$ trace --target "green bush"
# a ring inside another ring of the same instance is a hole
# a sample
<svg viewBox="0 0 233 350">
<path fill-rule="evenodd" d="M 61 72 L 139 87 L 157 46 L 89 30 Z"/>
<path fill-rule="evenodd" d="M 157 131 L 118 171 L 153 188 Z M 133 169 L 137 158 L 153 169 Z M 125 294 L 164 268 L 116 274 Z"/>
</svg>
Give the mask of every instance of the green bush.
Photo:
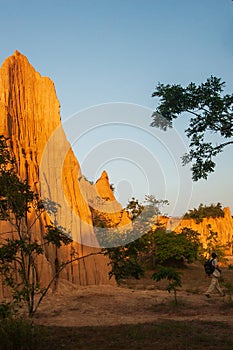
<svg viewBox="0 0 233 350">
<path fill-rule="evenodd" d="M 114 275 L 117 281 L 118 281 L 122 278 L 132 277 L 139 278 L 144 275 L 144 270 L 154 268 L 158 265 L 168 265 L 191 263 L 197 259 L 200 245 L 198 233 L 188 228 L 184 228 L 180 234 L 169 231 L 162 227 L 159 227 L 154 230 L 152 230 L 131 242 L 126 244 L 111 248 L 105 248 L 105 254 L 110 257 L 112 269 L 110 273 L 110 277 Z M 125 242 L 128 241 L 130 233 L 125 234 Z M 124 241 L 123 234 L 119 234 L 122 243 Z M 117 239 L 117 235 L 114 235 L 115 243 Z"/>
<path fill-rule="evenodd" d="M 145 249 L 145 243 L 142 237 L 135 240 L 129 243 L 130 239 L 133 239 L 131 232 L 125 232 L 125 234 L 122 233 L 120 234 L 115 233 L 112 238 L 110 234 L 109 236 L 100 238 L 99 235 L 99 241 L 106 243 L 110 245 L 111 240 L 116 245 L 119 241 L 119 245 L 113 247 L 103 249 L 105 254 L 110 258 L 111 264 L 112 269 L 109 274 L 110 278 L 114 276 L 118 283 L 121 278 L 133 277 L 137 279 L 144 275 L 144 269 L 140 260 L 140 256 Z"/>
<path fill-rule="evenodd" d="M 176 306 L 178 302 L 177 297 L 177 289 L 182 286 L 181 281 L 181 273 L 177 271 L 173 268 L 171 267 L 167 267 L 159 266 L 159 268 L 157 272 L 152 275 L 152 279 L 153 279 L 158 282 L 164 279 L 167 279 L 169 283 L 168 282 L 167 289 L 167 290 L 170 294 L 172 290 L 174 294 L 175 305 L 176 303 Z"/>
<path fill-rule="evenodd" d="M 186 219 L 192 219 L 196 220 L 196 223 L 198 223 L 202 222 L 203 218 L 208 218 L 210 217 L 215 218 L 220 217 L 224 217 L 224 211 L 223 211 L 221 203 L 217 203 L 216 205 L 212 204 L 209 206 L 205 206 L 201 203 L 198 208 L 199 209 L 193 208 L 195 209 L 190 210 L 186 213 L 185 214 L 183 218 Z"/>
<path fill-rule="evenodd" d="M 174 232 L 163 229 L 156 230 L 154 237 L 155 247 L 156 247 L 155 254 L 155 262 L 158 264 L 165 265 L 182 264 L 186 262 L 191 263 L 198 259 L 198 252 L 200 244 L 199 239 L 199 234 L 195 231 L 188 228 L 184 228 L 180 234 Z"/>
</svg>

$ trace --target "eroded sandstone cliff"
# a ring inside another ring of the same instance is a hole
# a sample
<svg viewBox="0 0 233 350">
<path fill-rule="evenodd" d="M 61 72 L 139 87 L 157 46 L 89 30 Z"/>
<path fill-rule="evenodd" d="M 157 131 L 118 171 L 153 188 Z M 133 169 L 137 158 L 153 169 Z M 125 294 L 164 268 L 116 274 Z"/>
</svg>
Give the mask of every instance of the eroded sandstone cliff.
<svg viewBox="0 0 233 350">
<path fill-rule="evenodd" d="M 17 161 L 18 172 L 22 180 L 27 179 L 32 189 L 43 196 L 51 199 L 60 205 L 56 219 L 60 225 L 71 231 L 74 241 L 73 246 L 80 257 L 99 251 L 99 246 L 93 231 L 92 214 L 87 199 L 88 195 L 84 196 L 84 190 L 80 188 L 78 178 L 82 177 L 79 164 L 65 136 L 60 117 L 60 108 L 53 82 L 49 78 L 41 76 L 32 66 L 24 55 L 16 51 L 13 55 L 5 60 L 0 71 L 0 133 L 6 137 Z M 104 255 L 95 255 L 72 264 L 62 271 L 61 277 L 79 285 L 109 283 L 115 283 L 108 278 L 109 266 L 109 260 Z M 70 248 L 65 248 L 58 251 L 53 248 L 47 249 L 45 258 L 41 258 L 40 265 L 38 271 L 41 279 L 45 282 L 50 278 L 55 268 L 55 260 L 64 261 L 70 257 Z M 43 217 L 34 228 L 34 230 L 39 240 L 43 240 L 45 225 L 48 221 L 49 217 Z M 1 230 L 6 229 L 6 223 L 1 223 Z"/>
<path fill-rule="evenodd" d="M 233 230 L 233 219 L 231 215 L 230 208 L 227 207 L 223 209 L 224 213 L 224 217 L 219 217 L 215 218 L 209 217 L 210 218 L 205 218 L 199 223 L 192 219 L 172 218 L 166 218 L 161 219 L 161 222 L 165 223 L 168 230 L 173 230 L 177 232 L 181 232 L 182 228 L 187 227 L 191 229 L 200 233 L 200 238 L 201 242 L 205 245 L 207 244 L 207 238 L 211 231 L 218 233 L 218 241 L 222 244 L 228 244 L 230 241 L 229 249 L 226 253 L 232 256 L 233 252 L 232 250 Z"/>
</svg>

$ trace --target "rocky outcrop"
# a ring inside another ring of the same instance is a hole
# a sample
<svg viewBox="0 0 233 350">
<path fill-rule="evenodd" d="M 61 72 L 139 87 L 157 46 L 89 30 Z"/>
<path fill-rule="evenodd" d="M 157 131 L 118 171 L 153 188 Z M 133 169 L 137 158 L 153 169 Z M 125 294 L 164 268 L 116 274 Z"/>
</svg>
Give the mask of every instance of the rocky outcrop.
<svg viewBox="0 0 233 350">
<path fill-rule="evenodd" d="M 126 230 L 131 228 L 131 221 L 128 216 L 125 210 L 123 210 L 121 205 L 116 199 L 114 195 L 110 185 L 108 176 L 106 172 L 107 171 L 103 171 L 101 176 L 96 182 L 93 187 L 93 191 L 88 191 L 88 196 L 89 196 L 88 200 L 93 216 L 98 216 L 103 217 L 103 221 L 110 227 Z"/>
<path fill-rule="evenodd" d="M 123 209 L 121 205 L 116 199 L 111 188 L 106 170 L 105 172 L 104 170 L 101 176 L 94 185 L 88 181 L 82 176 L 79 177 L 79 185 L 83 196 L 85 197 L 91 211 L 92 219 L 93 221 L 94 231 L 99 243 L 103 247 L 111 247 L 119 245 L 121 234 L 127 230 L 132 230 L 132 224 L 131 220 L 128 216 L 127 212 Z M 122 245 L 124 242 L 122 239 Z"/>
<path fill-rule="evenodd" d="M 230 208 L 227 207 L 223 209 L 224 211 L 224 217 L 220 217 L 214 218 L 210 217 L 208 218 L 204 218 L 200 223 L 196 223 L 196 221 L 192 219 L 168 218 L 167 219 L 163 218 L 162 221 L 165 223 L 168 230 L 172 230 L 176 232 L 181 232 L 182 228 L 187 227 L 191 229 L 200 233 L 200 239 L 203 244 L 206 245 L 207 240 L 210 230 L 218 233 L 218 239 L 222 244 L 226 244 L 233 241 L 233 219 L 231 215 Z M 232 242 L 228 251 L 227 252 L 229 255 L 233 255 L 232 246 Z"/>
<path fill-rule="evenodd" d="M 99 246 L 94 234 L 92 222 L 92 215 L 88 203 L 79 186 L 78 178 L 82 176 L 78 162 L 65 136 L 60 117 L 60 106 L 56 94 L 53 82 L 48 77 L 42 77 L 31 65 L 25 56 L 16 51 L 13 55 L 5 60 L 0 71 L 0 133 L 7 137 L 11 148 L 17 161 L 18 173 L 21 179 L 26 179 L 33 190 L 45 197 L 50 198 L 60 205 L 56 219 L 58 223 L 70 231 L 74 240 L 73 246 L 80 257 L 99 251 Z M 109 260 L 104 255 L 95 255 L 68 266 L 62 273 L 61 277 L 79 285 L 110 283 L 114 283 L 113 279 L 109 282 L 108 274 L 109 270 Z M 70 250 L 65 247 L 58 252 L 51 248 L 46 251 L 46 258 L 41 260 L 41 264 L 38 268 L 41 279 L 45 281 L 49 279 L 55 267 L 55 260 L 63 261 L 70 257 Z M 34 229 L 38 239 L 43 241 L 44 229 L 49 217 L 44 217 L 39 221 Z M 1 223 L 1 231 L 5 224 Z"/>
</svg>

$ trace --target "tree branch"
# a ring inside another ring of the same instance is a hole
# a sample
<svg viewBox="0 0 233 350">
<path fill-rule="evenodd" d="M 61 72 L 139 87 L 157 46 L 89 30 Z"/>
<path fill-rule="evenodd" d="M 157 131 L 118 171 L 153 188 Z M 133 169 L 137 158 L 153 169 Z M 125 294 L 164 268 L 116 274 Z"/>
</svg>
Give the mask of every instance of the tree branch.
<svg viewBox="0 0 233 350">
<path fill-rule="evenodd" d="M 213 150 L 217 150 L 222 148 L 228 145 L 233 144 L 233 141 L 229 141 L 224 143 L 223 143 L 213 148 Z"/>
<path fill-rule="evenodd" d="M 197 117 L 201 117 L 201 115 L 191 110 L 188 109 L 185 111 L 196 116 Z"/>
</svg>

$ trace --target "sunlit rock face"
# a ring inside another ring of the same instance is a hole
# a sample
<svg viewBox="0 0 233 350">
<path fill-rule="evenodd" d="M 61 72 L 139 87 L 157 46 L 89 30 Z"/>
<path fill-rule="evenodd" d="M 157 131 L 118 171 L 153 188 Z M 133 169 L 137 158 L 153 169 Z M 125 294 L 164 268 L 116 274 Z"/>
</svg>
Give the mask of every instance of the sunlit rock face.
<svg viewBox="0 0 233 350">
<path fill-rule="evenodd" d="M 83 194 L 80 188 L 78 179 L 81 175 L 79 164 L 66 138 L 61 123 L 60 108 L 53 82 L 47 77 L 43 77 L 34 69 L 25 56 L 16 51 L 13 55 L 5 60 L 0 71 L 0 133 L 8 138 L 8 142 L 16 158 L 19 176 L 23 179 L 28 179 L 28 183 L 34 191 L 58 203 L 60 207 L 56 218 L 59 224 L 71 231 L 74 242 L 72 246 L 77 252 L 80 257 L 100 251 L 99 245 L 93 231 L 92 214 L 87 199 Z M 109 270 L 109 259 L 102 255 L 95 255 L 67 266 L 59 277 L 80 285 L 115 283 L 112 278 L 109 282 L 108 274 Z M 70 258 L 71 247 L 64 247 L 58 251 L 50 246 L 46 251 L 46 257 L 40 259 L 38 270 L 42 282 L 47 282 L 55 270 L 55 260 L 61 262 Z M 38 240 L 42 242 L 46 224 L 51 219 L 46 215 L 37 222 L 33 229 Z M 0 222 L 1 232 L 9 230 L 4 223 Z"/>
<path fill-rule="evenodd" d="M 200 223 L 196 223 L 196 221 L 192 219 L 181 219 L 175 218 L 165 219 L 163 218 L 164 223 L 167 225 L 167 229 L 176 231 L 177 232 L 181 232 L 182 228 L 187 227 L 200 233 L 200 238 L 201 242 L 205 245 L 207 244 L 207 238 L 210 234 L 210 230 L 218 233 L 218 240 L 223 244 L 227 244 L 228 242 L 232 242 L 233 234 L 233 219 L 231 215 L 230 208 L 227 207 L 223 209 L 224 213 L 224 217 L 212 218 L 204 218 Z M 232 243 L 227 253 L 232 255 L 233 251 L 232 250 Z"/>
<path fill-rule="evenodd" d="M 96 200 L 94 208 L 105 216 L 105 220 L 109 223 L 111 227 L 116 227 L 123 230 L 130 229 L 132 224 L 131 220 L 127 214 L 122 208 L 121 204 L 117 201 L 114 195 L 110 185 L 108 176 L 106 172 L 107 171 L 103 171 L 100 178 L 96 182 L 94 186 L 96 194 L 95 193 L 95 198 L 100 198 L 103 200 L 101 201 Z"/>
</svg>

